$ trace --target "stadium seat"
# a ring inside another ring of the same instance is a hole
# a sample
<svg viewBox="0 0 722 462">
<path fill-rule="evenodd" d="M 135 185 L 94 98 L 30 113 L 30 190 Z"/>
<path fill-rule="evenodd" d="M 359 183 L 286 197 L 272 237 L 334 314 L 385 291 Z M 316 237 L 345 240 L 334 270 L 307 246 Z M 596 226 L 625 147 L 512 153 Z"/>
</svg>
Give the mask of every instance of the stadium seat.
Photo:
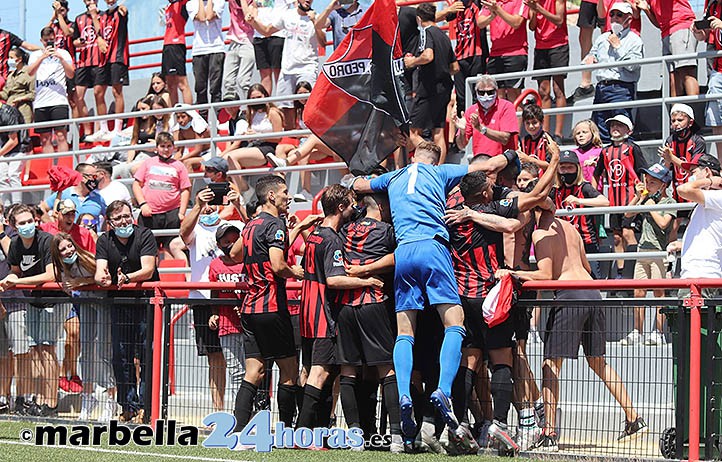
<svg viewBox="0 0 722 462">
<path fill-rule="evenodd" d="M 160 282 L 185 282 L 187 281 L 185 273 L 160 273 Z M 165 259 L 160 261 L 159 268 L 186 268 L 187 264 L 184 260 L 176 259 Z M 166 290 L 165 293 L 168 298 L 189 298 L 189 290 L 185 289 L 173 289 L 171 290 Z"/>
<path fill-rule="evenodd" d="M 21 177 L 21 179 L 23 186 L 30 186 L 45 185 L 49 184 L 48 172 L 53 163 L 53 159 L 45 158 L 33 159 L 31 155 L 25 163 Z"/>
</svg>

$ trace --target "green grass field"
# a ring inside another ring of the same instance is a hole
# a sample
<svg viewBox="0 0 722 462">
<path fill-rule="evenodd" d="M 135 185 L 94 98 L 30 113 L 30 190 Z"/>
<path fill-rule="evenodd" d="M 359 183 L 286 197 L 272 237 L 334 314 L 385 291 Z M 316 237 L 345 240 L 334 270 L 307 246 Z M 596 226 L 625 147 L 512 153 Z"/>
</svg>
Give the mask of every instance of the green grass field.
<svg viewBox="0 0 722 462">
<path fill-rule="evenodd" d="M 0 421 L 0 461 L 17 462 L 33 461 L 54 462 L 89 462 L 110 461 L 135 462 L 149 460 L 255 461 L 264 462 L 284 462 L 288 461 L 321 462 L 340 460 L 347 462 L 382 462 L 404 460 L 419 462 L 434 462 L 449 459 L 445 456 L 425 454 L 411 455 L 393 455 L 387 452 L 376 451 L 354 452 L 346 450 L 325 451 L 275 450 L 270 453 L 258 453 L 251 451 L 232 451 L 225 449 L 207 449 L 199 445 L 195 447 L 148 447 L 131 444 L 124 447 L 110 447 L 106 445 L 98 447 L 40 447 L 22 442 L 19 435 L 23 429 L 34 429 L 37 422 Z M 505 460 L 497 457 L 466 456 L 452 459 L 459 462 L 485 462 Z"/>
</svg>

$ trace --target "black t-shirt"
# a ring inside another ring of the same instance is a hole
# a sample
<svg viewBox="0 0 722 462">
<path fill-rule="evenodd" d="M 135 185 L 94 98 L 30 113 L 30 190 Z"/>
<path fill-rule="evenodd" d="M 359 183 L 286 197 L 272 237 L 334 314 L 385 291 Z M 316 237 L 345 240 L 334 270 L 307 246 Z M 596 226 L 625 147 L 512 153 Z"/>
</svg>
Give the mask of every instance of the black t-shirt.
<svg viewBox="0 0 722 462">
<path fill-rule="evenodd" d="M 150 229 L 134 226 L 135 230 L 125 245 L 116 236 L 113 230 L 99 236 L 96 245 L 96 260 L 108 260 L 108 270 L 111 276 L 113 284 L 117 284 L 117 273 L 119 268 L 126 274 L 138 271 L 142 268 L 141 256 L 150 256 L 157 257 L 158 249 L 156 241 Z M 109 296 L 132 297 L 143 296 L 142 292 L 124 291 L 111 291 Z M 159 281 L 159 275 L 156 267 L 150 281 Z"/>
<path fill-rule="evenodd" d="M 416 19 L 416 8 L 412 7 L 404 6 L 399 8 L 398 13 L 399 33 L 401 42 L 402 50 L 404 53 L 415 53 L 419 35 Z"/>
<path fill-rule="evenodd" d="M 416 73 L 414 89 L 418 97 L 428 97 L 443 93 L 450 90 L 453 85 L 450 72 L 450 64 L 456 61 L 456 57 L 449 39 L 447 35 L 436 26 L 429 26 L 419 38 L 419 45 L 415 54 L 417 56 L 421 55 L 425 49 L 432 49 L 434 54 L 433 61 L 425 65 L 419 66 Z"/>
<path fill-rule="evenodd" d="M 20 278 L 39 275 L 44 273 L 48 264 L 52 264 L 50 249 L 50 244 L 53 236 L 37 228 L 34 240 L 29 248 L 25 247 L 20 236 L 16 236 L 12 240 L 9 248 L 7 261 L 11 267 L 16 266 L 20 268 Z M 65 295 L 61 292 L 45 291 L 31 291 L 27 296 L 40 297 L 55 297 Z"/>
<path fill-rule="evenodd" d="M 6 104 L 0 102 L 0 126 L 2 127 L 22 124 L 25 123 L 23 117 L 16 107 Z M 21 151 L 22 134 L 19 130 L 15 132 L 0 132 L 0 148 L 8 142 L 10 133 L 16 133 L 18 137 L 18 144 L 9 152 L 14 154 Z"/>
</svg>

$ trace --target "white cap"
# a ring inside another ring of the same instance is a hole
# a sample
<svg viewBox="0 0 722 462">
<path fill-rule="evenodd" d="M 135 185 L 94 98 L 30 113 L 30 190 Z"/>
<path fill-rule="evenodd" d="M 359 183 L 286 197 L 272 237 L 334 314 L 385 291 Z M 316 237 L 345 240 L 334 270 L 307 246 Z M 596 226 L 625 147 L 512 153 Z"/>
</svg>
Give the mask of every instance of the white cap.
<svg viewBox="0 0 722 462">
<path fill-rule="evenodd" d="M 688 105 L 680 103 L 675 103 L 672 107 L 670 111 L 670 115 L 679 112 L 686 114 L 691 120 L 694 120 L 694 112 L 692 108 Z"/>
<path fill-rule="evenodd" d="M 633 13 L 632 8 L 630 3 L 624 2 L 616 2 L 611 6 L 610 11 L 616 10 L 621 12 L 625 14 L 631 14 Z"/>
<path fill-rule="evenodd" d="M 632 122 L 627 116 L 622 114 L 619 114 L 615 116 L 606 120 L 604 124 L 610 125 L 608 124 L 612 121 L 616 121 L 623 124 L 628 127 L 630 131 L 633 131 L 634 127 L 633 123 Z"/>
</svg>

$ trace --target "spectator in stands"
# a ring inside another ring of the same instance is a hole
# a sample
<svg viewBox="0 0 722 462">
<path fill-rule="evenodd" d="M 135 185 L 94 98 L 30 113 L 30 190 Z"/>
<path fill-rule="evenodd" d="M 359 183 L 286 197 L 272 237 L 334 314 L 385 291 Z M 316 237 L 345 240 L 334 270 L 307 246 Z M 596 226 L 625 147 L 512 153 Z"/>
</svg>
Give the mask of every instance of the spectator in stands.
<svg viewBox="0 0 722 462">
<path fill-rule="evenodd" d="M 28 74 L 35 77 L 35 83 L 36 93 L 34 103 L 34 122 L 43 122 L 69 119 L 66 78 L 74 76 L 75 71 L 70 54 L 65 50 L 55 48 L 55 36 L 52 28 L 46 27 L 41 32 L 41 39 L 46 45 L 45 49 L 34 51 L 29 57 Z M 36 128 L 35 132 L 39 134 L 44 153 L 53 153 L 52 137 L 54 132 L 57 141 L 58 152 L 66 152 L 70 150 L 67 139 L 67 125 L 55 127 Z"/>
<path fill-rule="evenodd" d="M 486 154 L 492 156 L 499 155 L 507 149 L 514 149 L 516 145 L 516 138 L 519 129 L 514 106 L 511 102 L 498 98 L 498 84 L 492 75 L 483 75 L 476 84 L 475 89 L 476 104 L 467 109 L 463 119 L 457 119 L 456 124 L 459 130 L 455 140 L 459 149 L 464 149 L 469 141 L 472 140 L 472 151 L 474 155 Z"/>
<path fill-rule="evenodd" d="M 186 109 L 184 105 L 176 105 L 180 110 L 174 114 L 176 123 L 172 126 L 171 130 L 176 141 L 181 141 L 205 139 L 209 138 L 208 124 L 196 110 Z M 203 157 L 210 148 L 210 143 L 199 143 L 185 147 L 178 147 L 174 157 L 180 160 L 186 167 L 189 171 L 193 171 L 202 161 Z"/>
<path fill-rule="evenodd" d="M 318 16 L 317 21 L 320 28 L 325 30 L 330 27 L 332 32 L 333 44 L 334 51 L 337 48 L 352 28 L 356 25 L 363 15 L 365 9 L 359 5 L 358 0 L 353 0 L 349 3 L 341 4 L 339 0 L 332 0 L 320 15 Z"/>
<path fill-rule="evenodd" d="M 576 123 L 572 132 L 572 136 L 577 147 L 573 150 L 576 152 L 580 162 L 584 179 L 591 182 L 596 165 L 603 146 L 597 125 L 590 119 L 585 119 Z"/>
<path fill-rule="evenodd" d="M 695 14 L 688 0 L 665 1 L 661 0 L 641 0 L 637 2 L 638 8 L 645 12 L 651 22 L 661 30 L 663 55 L 675 55 L 696 53 L 698 43 L 692 30 L 693 24 L 696 19 Z M 697 58 L 669 62 L 670 80 L 670 92 L 672 96 L 695 95 L 699 94 L 699 84 L 697 80 Z"/>
<path fill-rule="evenodd" d="M 487 68 L 489 75 L 526 71 L 528 64 L 528 47 L 526 25 L 529 15 L 529 8 L 523 0 L 512 0 L 501 2 L 494 0 L 482 0 L 483 7 L 478 18 L 479 27 L 489 27 L 491 46 Z M 498 82 L 499 90 L 499 97 L 514 102 L 519 95 L 524 84 L 524 78 Z"/>
<path fill-rule="evenodd" d="M 165 103 L 165 107 L 171 107 L 171 99 L 170 95 L 166 81 L 167 77 L 164 77 L 160 72 L 156 72 L 152 74 L 152 75 L 149 87 L 146 94 L 150 95 L 157 96 L 163 99 Z"/>
<path fill-rule="evenodd" d="M 11 188 L 20 188 L 22 185 L 20 178 L 24 163 L 21 159 L 12 161 L 0 163 L 0 186 Z M 20 131 L 10 132 L 0 132 L 0 156 L 7 158 L 22 156 L 22 138 L 24 131 Z M 0 102 L 0 127 L 4 127 L 23 124 L 22 116 L 18 109 L 10 105 Z M 21 202 L 22 194 L 19 190 L 11 193 L 4 193 L 0 196 L 4 205 L 17 204 Z"/>
<path fill-rule="evenodd" d="M 603 20 L 598 17 L 597 8 L 598 0 L 582 0 L 580 4 L 577 22 L 576 24 L 579 29 L 579 41 L 582 63 L 592 48 L 594 30 L 602 25 Z M 591 80 L 591 71 L 586 72 L 582 72 L 582 78 L 580 84 L 568 98 L 568 103 L 573 104 L 578 101 L 585 98 L 590 97 L 594 94 L 594 87 Z"/>
<path fill-rule="evenodd" d="M 208 104 L 210 94 L 210 102 L 216 102 L 221 101 L 223 64 L 225 58 L 224 37 L 222 30 L 222 16 L 225 5 L 225 0 L 189 0 L 186 7 L 189 16 L 193 21 L 195 31 L 192 48 L 193 68 L 195 82 L 196 104 Z"/>
<path fill-rule="evenodd" d="M 42 48 L 38 46 L 25 41 L 11 32 L 0 29 L 0 90 L 2 90 L 5 85 L 9 71 L 8 61 L 10 50 L 14 47 L 20 47 L 30 51 L 40 50 Z"/>
<path fill-rule="evenodd" d="M 226 51 L 223 69 L 223 80 L 222 97 L 223 101 L 239 100 L 240 95 L 245 95 L 250 87 L 255 61 L 254 51 L 252 42 L 254 29 L 245 19 L 251 14 L 253 0 L 230 0 L 229 4 L 230 16 L 230 26 L 227 37 L 230 42 Z"/>
<path fill-rule="evenodd" d="M 55 48 L 64 49 L 68 52 L 73 60 L 73 64 L 76 64 L 75 60 L 76 56 L 74 43 L 75 23 L 68 18 L 69 8 L 67 0 L 59 0 L 53 2 L 52 6 L 53 10 L 53 14 L 47 26 L 53 28 L 55 32 Z M 73 118 L 79 118 L 75 80 L 74 77 L 67 79 L 67 92 Z"/>
<path fill-rule="evenodd" d="M 72 237 L 76 246 L 93 254 L 95 253 L 96 246 L 94 237 L 87 229 L 80 226 L 75 223 L 77 212 L 77 204 L 71 199 L 64 199 L 56 202 L 54 209 L 55 220 L 46 222 L 40 224 L 40 229 L 52 235 L 56 235 L 61 232 L 68 234 Z"/>
<path fill-rule="evenodd" d="M 534 70 L 547 69 L 559 67 L 565 67 L 569 65 L 569 44 L 566 17 L 566 0 L 527 0 L 527 4 L 529 8 L 529 29 L 534 31 L 535 40 L 534 59 Z M 552 90 L 554 94 L 554 104 L 556 108 L 567 107 L 564 84 L 567 74 L 559 74 L 552 76 L 533 77 L 538 83 L 539 92 L 542 100 L 542 108 L 552 108 Z M 554 138 L 560 144 L 564 127 L 564 114 L 555 114 L 555 121 Z M 544 130 L 550 133 L 550 116 L 545 116 L 544 121 Z"/>
<path fill-rule="evenodd" d="M 426 3 L 418 6 L 416 10 L 418 26 L 422 29 L 418 48 L 413 56 L 404 56 L 404 68 L 415 68 L 414 84 L 414 96 L 410 116 L 411 124 L 410 141 L 414 147 L 424 141 L 423 135 L 424 131 L 431 131 L 432 141 L 441 148 L 440 164 L 445 163 L 446 153 L 446 141 L 444 137 L 444 129 L 446 125 L 446 111 L 453 87 L 451 76 L 458 72 L 459 67 L 448 36 L 435 25 L 436 7 L 432 4 Z"/>
<path fill-rule="evenodd" d="M 164 10 L 165 31 L 162 53 L 162 67 L 161 74 L 166 78 L 170 100 L 170 105 L 175 105 L 178 101 L 178 90 L 181 91 L 183 103 L 192 105 L 193 99 L 189 84 L 186 75 L 186 51 L 185 28 L 188 18 L 188 13 L 186 6 L 189 0 L 169 0 Z"/>
<path fill-rule="evenodd" d="M 270 95 L 273 93 L 274 81 L 278 81 L 280 73 L 282 57 L 286 35 L 284 31 L 277 31 L 269 36 L 264 35 L 256 29 L 254 33 L 254 37 L 253 42 L 256 65 L 261 77 L 261 83 Z M 293 2 L 289 2 L 285 0 L 256 0 L 256 9 L 258 20 L 264 24 L 271 24 L 275 17 L 280 15 L 288 9 L 292 7 Z"/>
<path fill-rule="evenodd" d="M 173 155 L 175 151 L 173 136 L 166 132 L 160 132 L 156 138 L 156 146 L 157 156 L 152 157 L 143 162 L 134 175 L 133 194 L 141 212 L 138 218 L 141 227 L 157 230 L 170 229 L 178 229 L 185 216 L 189 201 L 191 184 L 186 169 L 181 162 L 174 160 Z M 167 253 L 172 236 L 157 237 L 158 244 L 162 245 Z"/>
<path fill-rule="evenodd" d="M 643 43 L 640 37 L 630 29 L 632 10 L 630 4 L 625 2 L 615 2 L 610 9 L 611 32 L 604 33 L 597 38 L 591 51 L 584 60 L 584 64 L 605 63 L 619 63 L 619 67 L 596 70 L 597 85 L 593 104 L 600 104 L 618 102 L 632 102 L 636 97 L 636 85 L 640 77 L 640 64 L 624 66 L 624 61 L 637 60 L 643 58 Z M 622 114 L 631 119 L 631 111 L 625 108 L 613 110 L 592 112 L 592 119 L 600 129 L 601 139 L 605 142 L 609 141 L 609 133 L 604 121 L 616 114 Z"/>
<path fill-rule="evenodd" d="M 159 280 L 156 264 L 158 250 L 156 242 L 150 229 L 139 227 L 133 224 L 132 208 L 128 202 L 116 201 L 109 205 L 107 214 L 110 230 L 99 237 L 97 244 L 95 282 L 100 286 L 105 288 L 116 285 L 119 290 L 109 291 L 107 295 L 112 299 L 116 297 L 148 297 L 149 293 L 141 291 L 121 291 L 123 287 L 133 282 L 154 281 Z M 137 304 L 111 304 L 111 336 L 113 347 L 113 367 L 117 390 L 117 399 L 122 408 L 121 421 L 141 423 L 145 414 L 142 408 L 147 376 L 145 369 L 146 359 L 146 315 L 147 305 L 139 301 Z M 139 364 L 139 371 L 136 370 L 136 357 Z M 140 384 L 136 378 L 139 372 Z"/>
<path fill-rule="evenodd" d="M 548 165 L 546 149 L 547 147 L 546 141 L 548 132 L 542 128 L 543 126 L 544 116 L 541 107 L 534 103 L 524 105 L 522 112 L 522 121 L 524 128 L 527 133 L 522 140 L 521 145 L 521 151 L 531 159 L 524 159 L 524 161 L 533 163 L 542 169 L 546 169 Z"/>
<path fill-rule="evenodd" d="M 106 85 L 110 85 L 115 105 L 114 110 L 116 114 L 125 113 L 125 104 L 123 92 L 123 87 L 129 85 L 129 77 L 128 73 L 129 61 L 128 16 L 128 8 L 124 5 L 119 5 L 116 0 L 104 0 L 109 7 L 103 14 L 103 29 L 102 39 L 98 42 L 100 51 L 105 53 L 104 67 L 103 71 L 106 79 Z M 111 138 L 122 130 L 123 119 L 115 118 Z M 105 96 L 106 89 L 99 89 Z"/>
<path fill-rule="evenodd" d="M 237 186 L 233 184 L 228 176 L 229 165 L 225 159 L 221 157 L 211 157 L 203 162 L 204 172 L 203 178 L 195 181 L 193 185 L 192 195 L 195 197 L 199 191 L 205 188 L 211 183 L 228 183 L 230 188 L 240 195 Z M 227 197 L 224 201 L 224 205 L 219 208 L 218 212 L 222 220 L 247 221 L 247 217 L 245 207 L 238 209 Z M 243 197 L 239 197 L 240 204 L 245 204 Z"/>
<path fill-rule="evenodd" d="M 277 96 L 294 94 L 296 85 L 300 81 L 307 81 L 313 85 L 316 81 L 318 70 L 318 48 L 319 40 L 325 41 L 325 32 L 316 21 L 315 12 L 311 10 L 312 0 L 296 0 L 296 8 L 289 8 L 281 13 L 275 15 L 270 23 L 260 22 L 258 14 L 250 16 L 249 23 L 260 33 L 268 37 L 279 31 L 284 31 L 287 39 L 283 47 L 281 62 L 281 72 L 278 77 Z M 292 128 L 295 124 L 293 109 L 293 102 L 287 101 L 277 104 L 283 109 L 285 118 L 284 123 L 287 128 Z"/>
<path fill-rule="evenodd" d="M 693 24 L 693 31 L 697 40 L 708 44 L 708 49 L 718 51 L 722 49 L 722 37 L 719 32 L 722 28 L 722 3 L 718 2 L 709 2 L 705 12 L 705 16 L 710 22 L 710 29 L 698 30 Z M 722 59 L 716 58 L 710 58 L 708 61 L 708 69 L 707 96 L 717 96 L 722 94 Z M 722 99 L 715 99 L 707 102 L 705 118 L 706 125 L 712 128 L 713 135 L 717 136 L 722 135 Z M 722 140 L 715 142 L 718 157 L 722 151 Z"/>
<path fill-rule="evenodd" d="M 35 98 L 35 82 L 33 77 L 29 75 L 26 65 L 28 64 L 28 54 L 20 48 L 14 47 L 10 52 L 8 62 L 9 72 L 6 83 L 0 93 L 0 100 L 4 101 L 8 104 L 18 109 L 23 118 L 22 123 L 33 123 L 33 102 Z"/>
<path fill-rule="evenodd" d="M 78 184 L 67 188 L 59 192 L 54 192 L 38 205 L 45 212 L 44 221 L 50 221 L 49 218 L 52 218 L 51 210 L 55 210 L 55 203 L 59 196 L 61 201 L 67 199 L 71 199 L 76 205 L 78 213 L 90 213 L 97 219 L 105 215 L 107 205 L 98 191 L 98 181 L 96 178 L 96 169 L 93 165 L 81 163 L 76 166 L 75 170 L 82 174 L 82 181 Z"/>
<path fill-rule="evenodd" d="M 93 164 L 96 168 L 95 177 L 98 183 L 97 191 L 106 203 L 109 204 L 117 200 L 122 200 L 127 202 L 131 202 L 131 197 L 128 189 L 122 182 L 113 179 L 113 168 L 111 163 L 107 162 L 100 162 Z"/>
<path fill-rule="evenodd" d="M 78 225 L 87 229 L 94 235 L 94 238 L 97 242 L 97 238 L 99 226 L 99 220 L 95 218 L 90 214 L 84 213 L 86 214 L 80 214 L 77 219 L 77 223 Z"/>
<path fill-rule="evenodd" d="M 641 214 L 641 235 L 638 246 L 639 252 L 658 252 L 666 250 L 669 240 L 673 221 L 678 213 L 673 210 L 652 211 L 639 214 L 632 212 L 625 213 L 625 217 L 630 218 Z M 672 179 L 672 172 L 663 165 L 658 163 L 644 170 L 644 182 L 638 183 L 635 188 L 635 195 L 628 205 L 640 205 L 673 204 L 677 202 L 667 195 L 667 189 Z M 657 306 L 655 327 L 645 339 L 643 335 L 644 331 L 645 307 L 634 307 L 634 329 L 619 343 L 630 346 L 643 343 L 647 345 L 661 345 L 665 344 L 664 331 L 664 317 Z M 664 258 L 638 258 L 635 264 L 634 279 L 664 279 L 666 274 Z M 646 298 L 647 290 L 643 289 L 635 289 L 634 297 L 639 298 Z M 665 296 L 665 289 L 653 290 L 655 297 L 660 298 Z"/>
</svg>

